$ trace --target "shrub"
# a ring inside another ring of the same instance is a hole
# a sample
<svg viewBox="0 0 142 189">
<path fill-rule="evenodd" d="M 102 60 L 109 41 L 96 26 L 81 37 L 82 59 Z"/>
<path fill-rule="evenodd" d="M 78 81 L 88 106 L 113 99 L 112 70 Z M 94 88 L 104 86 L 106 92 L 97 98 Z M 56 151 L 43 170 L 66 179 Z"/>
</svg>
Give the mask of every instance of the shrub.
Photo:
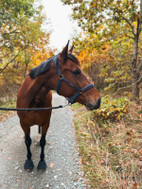
<svg viewBox="0 0 142 189">
<path fill-rule="evenodd" d="M 102 98 L 101 107 L 93 112 L 94 113 L 94 117 L 98 122 L 103 121 L 109 121 L 107 120 L 111 121 L 120 120 L 124 114 L 128 111 L 128 107 L 129 103 L 127 98 L 125 97 L 116 98 L 112 98 L 112 97 L 108 95 L 103 97 Z"/>
</svg>

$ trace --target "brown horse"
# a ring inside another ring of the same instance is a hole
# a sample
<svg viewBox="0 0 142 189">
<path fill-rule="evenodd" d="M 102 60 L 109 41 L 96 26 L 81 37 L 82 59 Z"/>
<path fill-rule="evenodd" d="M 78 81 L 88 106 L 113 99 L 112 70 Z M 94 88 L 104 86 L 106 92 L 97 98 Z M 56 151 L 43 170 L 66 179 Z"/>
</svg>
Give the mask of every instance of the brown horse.
<svg viewBox="0 0 142 189">
<path fill-rule="evenodd" d="M 79 61 L 77 59 L 72 53 L 73 47 L 69 52 L 68 49 L 69 42 L 65 47 L 60 54 L 47 60 L 47 61 L 43 62 L 38 66 L 32 70 L 23 83 L 18 92 L 17 99 L 17 108 L 31 108 L 48 107 L 52 107 L 51 100 L 52 102 L 52 97 L 51 90 L 55 90 L 61 95 L 67 98 L 69 103 L 71 104 L 75 102 L 78 102 L 84 105 L 91 110 L 99 108 L 100 104 L 100 96 L 93 84 L 91 84 L 82 71 L 80 67 Z M 51 110 L 43 111 L 39 111 L 26 111 L 22 112 L 18 111 L 17 113 L 20 119 L 20 123 L 23 130 L 25 134 L 25 142 L 27 149 L 27 159 L 24 165 L 24 169 L 32 170 L 34 166 L 31 157 L 32 156 L 30 148 L 31 143 L 30 132 L 30 127 L 34 125 L 39 125 L 42 129 L 41 137 L 40 142 L 41 150 L 40 159 L 39 163 L 37 167 L 38 170 L 46 170 L 46 163 L 44 159 L 44 149 L 46 142 L 45 138 L 49 125 L 51 114 Z"/>
</svg>

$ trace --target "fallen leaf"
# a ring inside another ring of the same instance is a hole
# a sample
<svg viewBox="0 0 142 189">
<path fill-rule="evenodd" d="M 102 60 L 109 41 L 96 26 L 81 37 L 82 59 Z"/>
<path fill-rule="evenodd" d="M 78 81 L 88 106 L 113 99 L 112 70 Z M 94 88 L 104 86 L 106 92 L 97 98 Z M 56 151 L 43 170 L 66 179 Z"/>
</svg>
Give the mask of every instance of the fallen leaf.
<svg viewBox="0 0 142 189">
<path fill-rule="evenodd" d="M 52 168 L 55 164 L 54 163 L 50 163 L 50 166 L 48 167 Z"/>
</svg>

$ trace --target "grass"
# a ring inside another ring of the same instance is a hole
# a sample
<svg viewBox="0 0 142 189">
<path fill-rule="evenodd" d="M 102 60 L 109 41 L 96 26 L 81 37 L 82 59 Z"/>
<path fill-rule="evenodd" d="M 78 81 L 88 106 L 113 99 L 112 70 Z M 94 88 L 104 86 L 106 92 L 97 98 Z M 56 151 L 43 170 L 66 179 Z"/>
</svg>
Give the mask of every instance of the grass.
<svg viewBox="0 0 142 189">
<path fill-rule="evenodd" d="M 142 116 L 141 107 L 131 102 L 129 107 L 128 112 L 125 117 L 118 121 L 108 122 L 108 124 L 103 126 L 97 123 L 94 119 L 93 112 L 86 111 L 85 108 L 78 105 L 73 105 L 73 109 L 77 112 L 74 116 L 74 120 L 79 148 L 85 174 L 89 181 L 91 188 L 96 189 L 134 189 L 142 189 L 142 148 L 141 150 L 142 143 L 142 129 L 141 125 L 142 121 Z"/>
<path fill-rule="evenodd" d="M 4 121 L 10 116 L 14 115 L 14 112 L 10 111 L 1 111 L 0 109 L 0 122 Z M 15 108 L 16 106 L 16 101 L 9 101 L 4 103 L 0 102 L 0 107 L 9 108 Z"/>
</svg>

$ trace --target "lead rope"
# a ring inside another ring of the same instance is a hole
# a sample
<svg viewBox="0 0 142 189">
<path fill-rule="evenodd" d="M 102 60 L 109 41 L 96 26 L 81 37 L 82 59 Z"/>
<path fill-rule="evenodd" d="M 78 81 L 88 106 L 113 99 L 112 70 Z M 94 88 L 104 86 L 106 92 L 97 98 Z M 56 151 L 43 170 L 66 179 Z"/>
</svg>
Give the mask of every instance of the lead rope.
<svg viewBox="0 0 142 189">
<path fill-rule="evenodd" d="M 0 110 L 3 111 L 44 111 L 48 110 L 57 109 L 63 108 L 71 105 L 69 103 L 65 105 L 61 105 L 53 107 L 48 107 L 34 108 L 8 108 L 0 107 Z"/>
</svg>

